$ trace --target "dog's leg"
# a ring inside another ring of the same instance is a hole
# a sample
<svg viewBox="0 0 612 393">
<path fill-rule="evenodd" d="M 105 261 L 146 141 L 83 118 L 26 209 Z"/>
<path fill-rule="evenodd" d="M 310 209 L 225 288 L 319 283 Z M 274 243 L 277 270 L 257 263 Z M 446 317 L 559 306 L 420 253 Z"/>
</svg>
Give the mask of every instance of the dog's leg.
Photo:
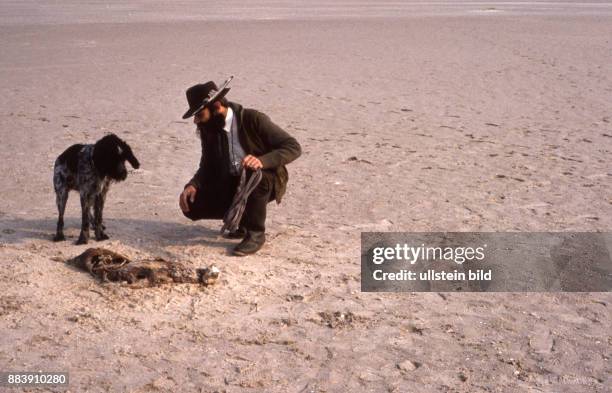
<svg viewBox="0 0 612 393">
<path fill-rule="evenodd" d="M 91 227 L 95 230 L 96 226 L 95 218 L 93 213 L 91 209 L 89 212 L 89 222 Z M 94 201 L 94 205 L 95 207 L 95 203 Z"/>
<path fill-rule="evenodd" d="M 66 239 L 63 233 L 64 221 L 64 214 L 68 198 L 69 190 L 65 188 L 61 188 L 63 189 L 56 190 L 56 202 L 58 210 L 58 219 L 55 238 L 54 236 L 53 241 L 62 241 Z"/>
<path fill-rule="evenodd" d="M 82 213 L 82 222 L 81 231 L 79 237 L 76 244 L 87 244 L 89 239 L 90 217 L 90 211 L 93 203 L 91 193 L 82 191 L 80 197 Z"/>
<path fill-rule="evenodd" d="M 94 220 L 95 236 L 97 241 L 109 239 L 108 235 L 104 232 L 105 228 L 103 224 L 103 212 L 105 200 L 107 189 L 107 187 L 104 187 L 101 193 L 96 196 L 94 206 Z"/>
</svg>

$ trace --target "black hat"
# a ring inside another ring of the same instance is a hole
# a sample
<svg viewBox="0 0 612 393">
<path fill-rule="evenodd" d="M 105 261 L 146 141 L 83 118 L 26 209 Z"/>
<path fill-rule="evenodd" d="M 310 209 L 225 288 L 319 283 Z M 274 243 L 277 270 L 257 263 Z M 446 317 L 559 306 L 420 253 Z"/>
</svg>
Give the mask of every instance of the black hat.
<svg viewBox="0 0 612 393">
<path fill-rule="evenodd" d="M 220 90 L 214 82 L 210 81 L 203 84 L 198 84 L 191 87 L 186 91 L 186 95 L 189 106 L 189 108 L 185 113 L 182 118 L 187 119 L 211 104 L 219 100 L 225 96 L 230 89 L 227 86 L 233 77 L 232 75 L 228 80 L 226 80 Z"/>
</svg>

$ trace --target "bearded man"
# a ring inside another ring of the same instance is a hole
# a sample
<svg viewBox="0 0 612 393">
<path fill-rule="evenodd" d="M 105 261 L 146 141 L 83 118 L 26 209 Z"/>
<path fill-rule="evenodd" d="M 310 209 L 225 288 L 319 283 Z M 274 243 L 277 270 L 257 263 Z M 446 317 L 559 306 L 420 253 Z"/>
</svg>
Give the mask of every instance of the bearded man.
<svg viewBox="0 0 612 393">
<path fill-rule="evenodd" d="M 192 220 L 209 219 L 222 219 L 232 203 L 239 182 L 242 168 L 247 168 L 248 172 L 260 170 L 262 174 L 261 181 L 248 197 L 239 228 L 235 231 L 229 233 L 227 237 L 244 239 L 232 250 L 234 255 L 243 256 L 259 251 L 265 242 L 265 225 L 267 204 L 275 199 L 278 204 L 285 193 L 288 180 L 286 165 L 300 156 L 301 148 L 296 139 L 272 122 L 268 116 L 254 109 L 245 108 L 240 104 L 228 101 L 225 96 L 230 89 L 227 86 L 228 80 L 220 90 L 212 81 L 190 87 L 186 92 L 189 108 L 183 116 L 183 120 L 193 116 L 201 142 L 202 152 L 199 168 L 180 195 L 179 204 L 184 215 Z"/>
</svg>

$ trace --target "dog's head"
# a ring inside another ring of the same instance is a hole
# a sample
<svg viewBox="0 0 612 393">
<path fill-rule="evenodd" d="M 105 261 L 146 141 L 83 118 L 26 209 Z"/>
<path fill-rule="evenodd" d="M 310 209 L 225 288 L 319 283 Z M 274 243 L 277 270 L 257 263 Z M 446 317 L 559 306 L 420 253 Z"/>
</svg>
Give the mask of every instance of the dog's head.
<svg viewBox="0 0 612 393">
<path fill-rule="evenodd" d="M 128 161 L 134 169 L 138 169 L 140 165 L 133 153 L 129 145 L 114 134 L 110 134 L 105 136 L 94 144 L 93 159 L 94 165 L 99 174 L 103 177 L 107 176 L 117 181 L 125 180 L 127 176 L 127 171 L 125 161 Z"/>
</svg>

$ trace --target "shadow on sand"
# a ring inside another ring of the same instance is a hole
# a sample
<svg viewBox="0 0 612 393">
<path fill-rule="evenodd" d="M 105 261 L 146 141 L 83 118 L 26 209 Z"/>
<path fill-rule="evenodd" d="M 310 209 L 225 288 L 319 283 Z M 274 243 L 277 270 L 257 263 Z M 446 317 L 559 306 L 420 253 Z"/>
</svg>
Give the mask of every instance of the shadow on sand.
<svg viewBox="0 0 612 393">
<path fill-rule="evenodd" d="M 105 220 L 106 231 L 112 240 L 117 240 L 129 246 L 140 249 L 161 248 L 174 245 L 188 246 L 193 245 L 230 249 L 235 243 L 222 237 L 216 229 L 212 229 L 216 224 L 220 227 L 220 220 L 207 220 L 184 224 L 176 222 L 132 219 L 114 219 L 110 218 Z M 30 219 L 10 218 L 0 221 L 0 244 L 15 244 L 22 243 L 32 240 L 39 240 L 51 242 L 55 233 L 56 219 Z M 80 228 L 80 220 L 75 218 L 67 218 L 65 222 L 65 230 L 66 239 L 63 243 L 67 245 L 74 245 L 78 237 Z M 96 242 L 91 229 L 89 247 L 103 247 L 108 241 Z"/>
</svg>

